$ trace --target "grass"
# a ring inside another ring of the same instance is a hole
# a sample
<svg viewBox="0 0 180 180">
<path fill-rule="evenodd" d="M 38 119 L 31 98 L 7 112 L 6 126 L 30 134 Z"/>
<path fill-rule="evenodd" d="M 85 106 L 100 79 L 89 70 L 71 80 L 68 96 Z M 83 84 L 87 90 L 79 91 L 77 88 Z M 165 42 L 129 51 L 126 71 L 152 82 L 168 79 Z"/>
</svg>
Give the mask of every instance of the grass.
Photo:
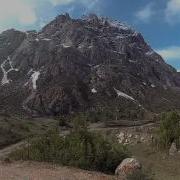
<svg viewBox="0 0 180 180">
<path fill-rule="evenodd" d="M 57 126 L 57 121 L 52 119 L 34 119 L 23 117 L 25 118 L 23 118 L 19 116 L 0 116 L 0 148 L 13 144 L 26 138 L 29 136 L 38 134 L 42 134 L 48 130 L 48 129 L 52 129 L 53 127 Z"/>
<path fill-rule="evenodd" d="M 163 152 L 157 151 L 156 150 L 152 148 L 152 146 L 145 144 L 138 144 L 134 146 L 130 146 L 129 148 L 132 153 L 143 165 L 144 169 L 152 174 L 154 180 L 179 180 L 180 178 L 180 155 L 174 156 L 176 157 L 171 157 L 167 155 L 167 152 Z"/>
<path fill-rule="evenodd" d="M 166 152 L 158 151 L 151 146 L 146 144 L 139 144 L 128 146 L 128 150 L 130 150 L 130 154 L 138 159 L 142 163 L 144 172 L 150 174 L 153 178 L 153 180 L 180 180 L 180 154 L 174 157 L 169 157 Z M 52 119 L 48 119 L 40 118 L 34 119 L 15 117 L 0 117 L 0 146 L 11 144 L 18 140 L 22 139 L 32 134 L 42 134 L 49 129 L 53 129 L 53 127 L 57 127 L 58 121 Z M 101 133 L 105 137 L 112 142 L 115 140 L 114 135 L 120 130 L 114 130 L 106 128 L 99 129 L 92 127 L 91 132 L 95 133 L 97 129 L 98 133 Z"/>
<path fill-rule="evenodd" d="M 90 132 L 85 129 L 79 129 L 72 131 L 68 136 L 64 137 L 59 136 L 59 132 L 52 130 L 41 136 L 35 136 L 29 141 L 29 145 L 21 148 L 21 149 L 16 150 L 10 154 L 9 158 L 13 160 L 18 160 L 47 162 L 52 163 L 68 166 L 76 167 L 87 170 L 92 170 L 104 172 L 109 173 L 114 173 L 116 168 L 123 159 L 129 157 L 128 153 L 127 148 L 120 144 L 116 143 L 110 142 L 99 134 L 94 133 Z"/>
</svg>

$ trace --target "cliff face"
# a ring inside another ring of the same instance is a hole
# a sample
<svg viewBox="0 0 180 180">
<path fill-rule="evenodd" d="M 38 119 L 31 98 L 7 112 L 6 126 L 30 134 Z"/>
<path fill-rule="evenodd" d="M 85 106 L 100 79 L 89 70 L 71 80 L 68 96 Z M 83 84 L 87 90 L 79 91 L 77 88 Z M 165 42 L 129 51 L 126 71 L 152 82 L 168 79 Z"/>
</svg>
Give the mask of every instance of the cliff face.
<svg viewBox="0 0 180 180">
<path fill-rule="evenodd" d="M 158 112 L 173 108 L 180 108 L 180 103 L 177 98 L 180 97 L 180 77 L 174 68 L 164 62 L 164 61 L 145 41 L 140 33 L 121 23 L 104 18 L 97 17 L 96 15 L 91 15 L 82 19 L 71 19 L 67 13 L 66 15 L 61 15 L 47 25 L 39 32 L 32 31 L 26 32 L 21 32 L 14 30 L 10 30 L 3 32 L 0 36 L 0 62 L 1 66 L 0 75 L 1 80 L 0 91 L 0 110 L 6 109 L 24 111 L 33 114 L 38 114 L 42 115 L 47 114 L 53 115 L 62 114 L 66 114 L 78 111 L 91 110 L 95 111 L 99 107 L 103 108 L 109 106 L 121 108 L 135 107 L 137 109 L 145 109 Z"/>
</svg>

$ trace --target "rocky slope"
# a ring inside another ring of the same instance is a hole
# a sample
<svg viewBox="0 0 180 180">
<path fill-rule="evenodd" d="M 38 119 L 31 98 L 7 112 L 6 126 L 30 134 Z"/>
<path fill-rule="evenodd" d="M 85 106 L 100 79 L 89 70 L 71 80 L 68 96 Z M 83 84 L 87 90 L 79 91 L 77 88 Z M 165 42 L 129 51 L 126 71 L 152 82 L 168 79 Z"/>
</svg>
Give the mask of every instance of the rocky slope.
<svg viewBox="0 0 180 180">
<path fill-rule="evenodd" d="M 81 19 L 73 19 L 67 14 L 59 16 L 47 25 L 39 32 L 34 31 L 20 32 L 12 29 L 4 32 L 0 35 L 0 77 L 1 81 L 0 90 L 0 110 L 25 112 L 38 115 L 53 115 L 73 113 L 73 112 L 85 110 L 96 111 L 101 110 L 105 107 L 111 107 L 120 112 L 126 112 L 127 108 L 140 112 L 145 110 L 149 111 L 158 112 L 174 108 L 176 109 L 180 108 L 180 76 L 174 68 L 164 62 L 161 56 L 154 52 L 148 44 L 144 40 L 141 34 L 126 25 L 119 22 L 99 17 L 95 15 L 90 15 Z"/>
</svg>

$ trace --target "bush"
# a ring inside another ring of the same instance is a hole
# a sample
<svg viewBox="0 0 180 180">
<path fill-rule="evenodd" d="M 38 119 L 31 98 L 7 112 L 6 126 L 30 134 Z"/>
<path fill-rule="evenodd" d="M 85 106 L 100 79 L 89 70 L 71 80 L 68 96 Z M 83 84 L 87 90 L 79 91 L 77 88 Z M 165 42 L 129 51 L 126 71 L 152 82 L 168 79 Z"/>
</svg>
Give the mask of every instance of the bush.
<svg viewBox="0 0 180 180">
<path fill-rule="evenodd" d="M 161 117 L 160 126 L 157 132 L 157 136 L 156 139 L 157 143 L 160 148 L 169 148 L 169 147 L 172 143 L 173 142 L 177 142 L 175 143 L 179 144 L 180 132 L 180 117 L 178 113 L 176 112 L 171 112 L 167 113 L 164 113 Z"/>
<path fill-rule="evenodd" d="M 79 167 L 80 168 L 90 170 L 95 170 L 110 173 L 114 173 L 115 169 L 124 158 L 129 157 L 126 149 L 124 146 L 107 141 L 104 137 L 99 134 L 92 133 L 87 131 L 86 121 L 83 120 L 83 116 L 77 116 L 81 118 L 74 119 L 74 129 L 70 134 L 65 137 L 60 137 L 58 131 L 53 131 L 49 132 L 43 136 L 38 137 L 34 138 L 30 141 L 30 146 L 14 152 L 10 155 L 11 158 L 17 160 L 21 159 L 24 160 L 30 160 L 51 162 L 58 163 L 63 165 Z"/>
<path fill-rule="evenodd" d="M 67 126 L 67 118 L 64 116 L 59 117 L 57 118 L 59 122 L 59 126 L 62 127 Z"/>
</svg>

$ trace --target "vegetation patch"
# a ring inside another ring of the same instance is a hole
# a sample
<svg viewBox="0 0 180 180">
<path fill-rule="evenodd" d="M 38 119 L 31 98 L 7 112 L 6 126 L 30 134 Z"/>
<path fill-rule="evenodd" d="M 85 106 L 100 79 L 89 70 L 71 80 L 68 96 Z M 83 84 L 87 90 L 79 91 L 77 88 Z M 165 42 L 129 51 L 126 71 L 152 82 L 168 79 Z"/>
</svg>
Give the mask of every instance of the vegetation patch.
<svg viewBox="0 0 180 180">
<path fill-rule="evenodd" d="M 166 149 L 170 147 L 173 142 L 175 142 L 179 147 L 180 141 L 180 115 L 176 112 L 170 112 L 162 114 L 160 121 L 160 125 L 157 131 L 156 135 L 155 142 L 158 147 L 162 149 Z"/>
<path fill-rule="evenodd" d="M 109 141 L 100 134 L 92 133 L 87 130 L 87 125 L 85 120 L 83 116 L 77 118 L 74 118 L 73 129 L 70 134 L 64 137 L 60 136 L 57 130 L 52 130 L 42 136 L 37 136 L 33 138 L 29 141 L 29 145 L 20 150 L 13 152 L 10 156 L 11 159 L 18 160 L 30 160 L 37 161 L 50 162 L 68 166 L 78 167 L 83 169 L 100 171 L 108 173 L 114 173 L 116 168 L 121 162 L 124 158 L 128 157 L 128 152 L 125 146 L 120 144 Z"/>
<path fill-rule="evenodd" d="M 27 137 L 38 134 L 44 134 L 49 128 L 51 129 L 56 126 L 57 126 L 57 121 L 53 120 L 48 120 L 44 119 L 44 120 L 28 118 L 23 117 L 19 116 L 11 116 L 3 115 L 5 116 L 0 116 L 0 148 L 10 145 L 27 138 Z"/>
</svg>

